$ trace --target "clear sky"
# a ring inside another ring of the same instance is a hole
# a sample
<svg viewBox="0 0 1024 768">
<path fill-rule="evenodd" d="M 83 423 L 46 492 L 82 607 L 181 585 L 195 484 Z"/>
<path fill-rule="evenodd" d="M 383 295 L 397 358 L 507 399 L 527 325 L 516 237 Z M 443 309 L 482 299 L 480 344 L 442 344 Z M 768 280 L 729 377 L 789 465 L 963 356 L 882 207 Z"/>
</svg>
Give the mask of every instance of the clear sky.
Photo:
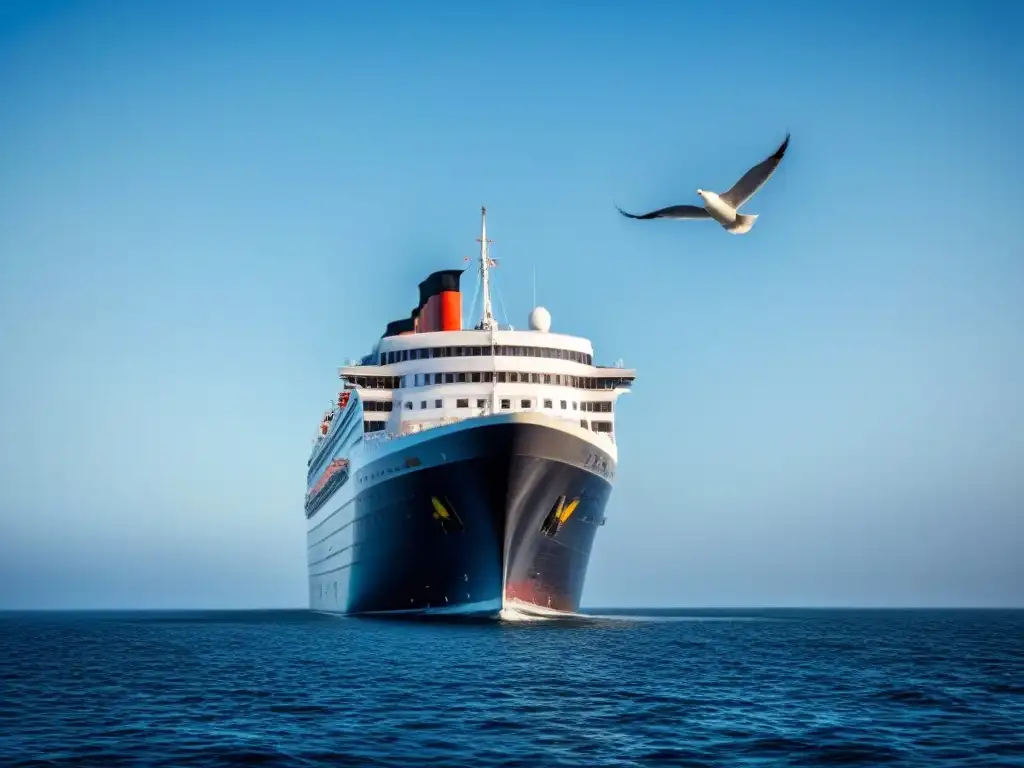
<svg viewBox="0 0 1024 768">
<path fill-rule="evenodd" d="M 619 478 L 593 556 L 583 602 L 590 605 L 1023 605 L 1024 597 L 1024 199 L 1018 179 L 1024 170 L 1024 4 L 1016 2 L 498 3 L 6 2 L 0 11 L 0 607 L 300 606 L 306 601 L 303 477 L 313 431 L 337 387 L 337 365 L 367 352 L 386 324 L 414 307 L 420 279 L 475 252 L 480 204 L 488 206 L 498 291 L 513 325 L 525 326 L 535 266 L 539 302 L 551 309 L 554 329 L 592 338 L 599 363 L 622 359 L 639 372 L 635 392 L 619 401 Z M 616 212 L 696 201 L 696 187 L 723 190 L 789 132 L 793 141 L 779 172 L 747 207 L 761 216 L 751 234 L 732 237 L 710 222 L 627 221 Z"/>
</svg>

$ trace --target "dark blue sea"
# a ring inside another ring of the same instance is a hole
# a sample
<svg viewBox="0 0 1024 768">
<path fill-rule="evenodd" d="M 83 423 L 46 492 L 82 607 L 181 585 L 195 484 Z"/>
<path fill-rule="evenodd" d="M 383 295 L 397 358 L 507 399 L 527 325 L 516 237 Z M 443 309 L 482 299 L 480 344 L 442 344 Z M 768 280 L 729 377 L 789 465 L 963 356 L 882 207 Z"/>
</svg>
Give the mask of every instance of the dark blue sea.
<svg viewBox="0 0 1024 768">
<path fill-rule="evenodd" d="M 0 765 L 7 766 L 418 766 L 879 766 L 1024 766 L 1024 611 L 711 611 L 622 613 L 568 623 L 461 624 L 330 618 L 299 611 L 260 612 L 0 613 Z"/>
</svg>

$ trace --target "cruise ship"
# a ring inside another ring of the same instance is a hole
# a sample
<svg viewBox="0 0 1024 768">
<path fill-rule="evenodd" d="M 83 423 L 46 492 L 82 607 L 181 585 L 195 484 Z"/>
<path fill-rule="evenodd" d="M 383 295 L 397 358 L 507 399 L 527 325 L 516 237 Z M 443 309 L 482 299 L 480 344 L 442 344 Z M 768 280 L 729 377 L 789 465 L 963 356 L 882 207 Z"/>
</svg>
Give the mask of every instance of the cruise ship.
<svg viewBox="0 0 1024 768">
<path fill-rule="evenodd" d="M 356 363 L 341 367 L 339 396 L 322 418 L 309 459 L 305 505 L 310 609 L 350 615 L 448 615 L 500 619 L 572 615 L 578 611 L 593 543 L 602 526 L 617 467 L 615 406 L 618 396 L 629 391 L 636 373 L 621 366 L 596 366 L 591 342 L 583 337 L 552 332 L 550 312 L 538 305 L 530 312 L 528 331 L 497 324 L 492 307 L 491 270 L 497 265 L 488 252 L 486 209 L 482 207 L 478 288 L 482 301 L 481 318 L 473 327 L 463 327 L 462 279 L 466 270 L 440 270 L 419 283 L 419 302 L 409 316 L 389 322 L 370 353 Z"/>
</svg>

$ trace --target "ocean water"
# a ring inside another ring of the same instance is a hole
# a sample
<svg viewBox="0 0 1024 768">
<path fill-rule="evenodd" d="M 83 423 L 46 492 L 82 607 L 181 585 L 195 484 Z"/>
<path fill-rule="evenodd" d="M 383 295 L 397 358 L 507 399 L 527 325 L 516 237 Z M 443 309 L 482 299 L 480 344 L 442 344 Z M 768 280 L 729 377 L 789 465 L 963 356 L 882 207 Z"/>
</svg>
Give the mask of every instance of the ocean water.
<svg viewBox="0 0 1024 768">
<path fill-rule="evenodd" d="M 816 766 L 821 765 L 1024 766 L 1024 611 L 715 611 L 612 614 L 567 623 L 461 624 L 330 618 L 299 611 L 0 614 L 0 766 L 178 766 L 259 765 L 492 766 Z"/>
</svg>

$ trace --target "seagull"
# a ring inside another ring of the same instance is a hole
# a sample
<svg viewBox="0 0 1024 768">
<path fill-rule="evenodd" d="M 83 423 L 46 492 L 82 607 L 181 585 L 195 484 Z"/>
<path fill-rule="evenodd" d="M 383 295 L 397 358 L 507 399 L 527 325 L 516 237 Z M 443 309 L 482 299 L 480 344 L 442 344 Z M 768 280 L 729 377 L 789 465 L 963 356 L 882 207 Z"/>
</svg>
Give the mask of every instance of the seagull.
<svg viewBox="0 0 1024 768">
<path fill-rule="evenodd" d="M 720 195 L 712 191 L 697 189 L 697 194 L 704 200 L 704 206 L 684 205 L 671 206 L 640 215 L 630 214 L 615 206 L 623 216 L 636 219 L 653 219 L 657 218 L 680 219 L 713 219 L 731 234 L 743 234 L 749 232 L 759 214 L 739 214 L 738 209 L 745 203 L 766 183 L 780 163 L 788 147 L 790 136 L 788 132 L 783 142 L 773 154 L 747 171 L 728 191 Z"/>
</svg>

